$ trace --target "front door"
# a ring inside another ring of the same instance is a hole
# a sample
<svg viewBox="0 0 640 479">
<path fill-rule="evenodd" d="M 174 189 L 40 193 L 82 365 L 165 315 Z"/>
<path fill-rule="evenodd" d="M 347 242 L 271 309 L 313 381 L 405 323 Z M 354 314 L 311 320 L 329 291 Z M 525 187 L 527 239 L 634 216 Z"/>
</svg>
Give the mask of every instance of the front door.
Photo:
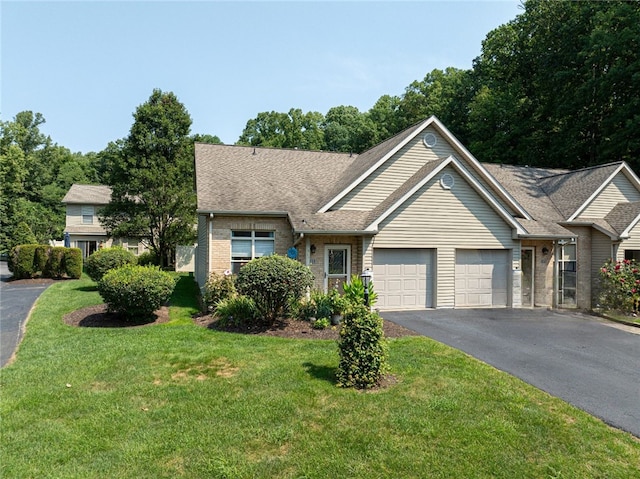
<svg viewBox="0 0 640 479">
<path fill-rule="evenodd" d="M 535 263 L 534 258 L 534 248 L 523 248 L 521 251 L 521 269 L 522 273 L 521 296 L 521 302 L 523 307 L 534 307 L 534 267 Z"/>
<path fill-rule="evenodd" d="M 350 255 L 351 249 L 350 245 L 326 245 L 325 252 L 324 278 L 325 276 L 324 286 L 325 292 L 331 288 L 336 287 L 342 292 L 342 284 L 348 281 L 351 275 L 350 262 L 351 262 Z"/>
</svg>

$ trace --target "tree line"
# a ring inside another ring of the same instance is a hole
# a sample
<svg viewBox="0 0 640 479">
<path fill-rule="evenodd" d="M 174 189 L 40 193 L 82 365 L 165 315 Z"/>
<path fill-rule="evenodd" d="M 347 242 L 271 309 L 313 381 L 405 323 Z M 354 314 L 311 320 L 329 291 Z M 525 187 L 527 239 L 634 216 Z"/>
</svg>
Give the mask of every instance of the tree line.
<svg viewBox="0 0 640 479">
<path fill-rule="evenodd" d="M 471 69 L 435 69 L 406 87 L 402 95 L 383 95 L 367 112 L 348 105 L 335 106 L 325 114 L 292 108 L 287 112 L 262 112 L 248 121 L 237 142 L 242 145 L 336 151 L 358 153 L 435 114 L 481 162 L 572 168 L 626 160 L 635 171 L 640 171 L 640 2 L 619 0 L 578 2 L 543 0 L 526 0 L 520 16 L 488 33 Z M 124 236 L 143 231 L 157 238 L 157 253 L 167 254 L 164 244 L 184 239 L 195 217 L 195 201 L 192 190 L 194 141 L 219 143 L 217 136 L 190 134 L 191 117 L 173 93 L 155 90 L 147 102 L 137 108 L 129 137 L 111 142 L 101 153 L 72 153 L 39 132 L 44 116 L 27 111 L 19 113 L 11 122 L 0 122 L 0 173 L 2 177 L 2 194 L 0 198 L 0 252 L 6 250 L 24 234 L 32 233 L 38 242 L 61 238 L 64 227 L 64 209 L 60 201 L 72 183 L 107 184 L 114 190 L 114 200 L 103 216 L 109 230 Z M 172 216 L 162 204 L 169 205 L 181 214 Z M 174 203 L 176 195 L 184 198 L 184 203 Z"/>
</svg>

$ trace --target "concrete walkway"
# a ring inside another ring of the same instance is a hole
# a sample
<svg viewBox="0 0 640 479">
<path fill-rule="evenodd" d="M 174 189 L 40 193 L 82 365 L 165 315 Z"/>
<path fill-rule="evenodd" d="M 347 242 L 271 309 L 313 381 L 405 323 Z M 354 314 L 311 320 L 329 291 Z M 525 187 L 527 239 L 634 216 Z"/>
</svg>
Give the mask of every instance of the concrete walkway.
<svg viewBox="0 0 640 479">
<path fill-rule="evenodd" d="M 3 367 L 11 362 L 24 333 L 24 328 L 32 307 L 36 300 L 49 285 L 40 285 L 12 283 L 8 281 L 11 276 L 6 261 L 1 261 L 0 266 L 0 367 Z"/>
<path fill-rule="evenodd" d="M 380 313 L 384 318 L 463 351 L 499 369 L 507 372 L 602 419 L 606 423 L 640 437 L 640 337 L 637 328 L 621 327 L 588 315 L 542 309 L 477 309 L 473 310 L 438 310 L 391 312 Z"/>
</svg>

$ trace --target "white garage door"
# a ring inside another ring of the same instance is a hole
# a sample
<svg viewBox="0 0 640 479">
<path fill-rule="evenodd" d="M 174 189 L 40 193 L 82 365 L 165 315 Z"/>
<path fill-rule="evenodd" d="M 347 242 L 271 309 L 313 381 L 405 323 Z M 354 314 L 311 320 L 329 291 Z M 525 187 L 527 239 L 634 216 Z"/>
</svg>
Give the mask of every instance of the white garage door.
<svg viewBox="0 0 640 479">
<path fill-rule="evenodd" d="M 373 279 L 375 290 L 378 295 L 376 306 L 381 309 L 421 309 L 433 306 L 433 250 L 427 249 L 379 249 L 374 249 L 373 271 L 374 275 Z"/>
<path fill-rule="evenodd" d="M 502 307 L 507 306 L 508 300 L 509 255 L 507 250 L 456 250 L 455 282 L 455 307 Z"/>
</svg>

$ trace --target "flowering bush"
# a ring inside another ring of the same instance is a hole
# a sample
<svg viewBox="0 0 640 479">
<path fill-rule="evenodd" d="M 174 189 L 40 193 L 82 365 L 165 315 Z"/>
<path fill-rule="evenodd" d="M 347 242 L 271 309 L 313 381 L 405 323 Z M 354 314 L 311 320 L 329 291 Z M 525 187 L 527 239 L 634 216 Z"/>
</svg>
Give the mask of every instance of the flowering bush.
<svg viewBox="0 0 640 479">
<path fill-rule="evenodd" d="M 630 311 L 634 310 L 634 301 L 640 300 L 640 266 L 633 260 L 628 260 L 618 261 L 610 260 L 600 268 L 600 290 L 599 303 L 601 307 L 607 310 Z"/>
</svg>

